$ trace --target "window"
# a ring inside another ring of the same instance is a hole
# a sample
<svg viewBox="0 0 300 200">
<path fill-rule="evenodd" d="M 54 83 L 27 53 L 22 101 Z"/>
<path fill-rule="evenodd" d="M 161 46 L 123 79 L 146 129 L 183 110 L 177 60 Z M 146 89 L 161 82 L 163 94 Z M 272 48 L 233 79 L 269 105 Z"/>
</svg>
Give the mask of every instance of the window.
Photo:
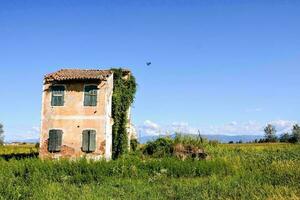
<svg viewBox="0 0 300 200">
<path fill-rule="evenodd" d="M 94 130 L 85 130 L 83 131 L 82 140 L 82 151 L 87 152 L 94 152 L 96 148 L 96 131 Z"/>
<path fill-rule="evenodd" d="M 51 106 L 63 106 L 64 104 L 64 95 L 65 87 L 63 86 L 52 86 L 52 93 Z"/>
<path fill-rule="evenodd" d="M 49 131 L 48 150 L 50 152 L 59 152 L 61 150 L 62 138 L 62 130 L 53 130 L 55 129 Z"/>
<path fill-rule="evenodd" d="M 89 86 L 85 86 L 84 91 L 84 106 L 96 106 L 97 104 L 97 91 L 98 89 L 96 85 L 87 85 Z"/>
</svg>

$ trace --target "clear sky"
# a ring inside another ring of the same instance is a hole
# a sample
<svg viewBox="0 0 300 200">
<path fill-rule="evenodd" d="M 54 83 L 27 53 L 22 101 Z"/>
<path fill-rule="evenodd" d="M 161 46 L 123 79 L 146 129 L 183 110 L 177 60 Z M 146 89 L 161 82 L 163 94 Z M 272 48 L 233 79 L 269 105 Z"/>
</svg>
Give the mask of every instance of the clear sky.
<svg viewBox="0 0 300 200">
<path fill-rule="evenodd" d="M 238 1 L 148 0 L 117 1 L 102 0 L 96 1 L 87 0 L 83 1 L 55 0 L 48 1 L 20 0 L 0 0 L 0 120 L 5 128 L 7 140 L 18 138 L 37 138 L 40 119 L 42 83 L 43 75 L 64 68 L 109 68 L 115 66 L 124 66 L 132 70 L 139 84 L 133 111 L 133 119 L 140 131 L 150 134 L 156 134 L 157 130 L 163 130 L 180 128 L 192 132 L 198 129 L 208 134 L 252 134 L 261 133 L 262 127 L 270 121 L 281 130 L 288 130 L 293 123 L 300 122 L 300 1 L 257 1 L 253 0 Z M 147 61 L 153 62 L 150 66 L 145 66 Z"/>
</svg>

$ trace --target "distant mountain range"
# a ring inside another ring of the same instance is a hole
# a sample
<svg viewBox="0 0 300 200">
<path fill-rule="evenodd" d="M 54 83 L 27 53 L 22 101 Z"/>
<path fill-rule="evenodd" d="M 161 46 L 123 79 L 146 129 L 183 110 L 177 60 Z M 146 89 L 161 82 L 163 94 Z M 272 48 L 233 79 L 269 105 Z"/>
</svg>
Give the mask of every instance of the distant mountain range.
<svg viewBox="0 0 300 200">
<path fill-rule="evenodd" d="M 231 141 L 236 142 L 241 141 L 246 142 L 250 142 L 255 140 L 256 139 L 258 140 L 264 138 L 264 136 L 260 135 L 227 135 L 223 134 L 225 135 L 202 135 L 202 137 L 206 138 L 209 140 L 216 140 L 222 143 L 227 143 Z M 163 136 L 143 136 L 139 138 L 139 142 L 143 144 L 149 141 L 152 141 L 160 137 L 165 137 Z M 170 135 L 173 139 L 175 136 L 175 134 L 171 135 Z M 191 135 L 196 137 L 198 135 Z"/>
<path fill-rule="evenodd" d="M 256 139 L 261 139 L 265 136 L 259 135 L 228 135 L 225 134 L 221 135 L 202 135 L 202 137 L 206 138 L 209 140 L 217 140 L 222 143 L 227 143 L 230 141 L 236 142 L 240 141 L 247 142 L 253 141 Z M 149 142 L 147 141 L 152 141 L 160 137 L 164 137 L 163 135 L 161 136 L 142 136 L 139 138 L 139 142 L 143 144 Z M 33 138 L 33 139 L 7 140 L 6 143 L 18 142 L 33 143 L 37 143 L 39 142 L 39 138 Z M 174 134 L 170 136 L 173 138 L 175 137 L 175 134 Z M 198 135 L 191 135 L 196 137 Z"/>
<path fill-rule="evenodd" d="M 5 140 L 5 143 L 19 142 L 30 143 L 38 143 L 39 142 L 39 138 L 34 138 L 30 139 L 21 139 L 15 140 L 9 139 L 11 140 Z"/>
</svg>

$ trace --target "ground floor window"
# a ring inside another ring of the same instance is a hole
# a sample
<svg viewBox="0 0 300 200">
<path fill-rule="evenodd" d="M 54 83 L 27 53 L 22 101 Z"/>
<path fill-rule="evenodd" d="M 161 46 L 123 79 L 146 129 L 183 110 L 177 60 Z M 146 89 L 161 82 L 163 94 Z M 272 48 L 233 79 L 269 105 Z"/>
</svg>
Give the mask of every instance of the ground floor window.
<svg viewBox="0 0 300 200">
<path fill-rule="evenodd" d="M 59 152 L 61 150 L 62 140 L 62 132 L 63 134 L 62 130 L 53 129 L 49 131 L 48 147 L 48 151 L 51 152 Z"/>
<path fill-rule="evenodd" d="M 94 130 L 84 130 L 82 136 L 82 151 L 87 152 L 94 152 L 96 148 L 96 131 Z"/>
</svg>

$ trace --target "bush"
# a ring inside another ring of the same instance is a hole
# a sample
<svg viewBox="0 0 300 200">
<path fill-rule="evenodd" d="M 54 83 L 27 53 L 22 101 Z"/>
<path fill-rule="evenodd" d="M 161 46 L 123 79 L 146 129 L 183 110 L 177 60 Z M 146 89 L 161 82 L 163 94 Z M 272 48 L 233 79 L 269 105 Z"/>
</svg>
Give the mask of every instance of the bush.
<svg viewBox="0 0 300 200">
<path fill-rule="evenodd" d="M 137 139 L 131 139 L 130 142 L 130 147 L 132 151 L 136 151 L 138 146 L 138 144 L 139 144 Z"/>
<path fill-rule="evenodd" d="M 172 154 L 172 149 L 174 142 L 171 138 L 166 137 L 164 138 L 158 138 L 158 139 L 154 141 L 148 142 L 144 148 L 143 153 L 149 155 L 151 155 L 155 157 L 167 156 L 171 156 Z"/>
<path fill-rule="evenodd" d="M 196 137 L 185 135 L 176 135 L 175 139 L 169 138 L 171 137 L 160 138 L 154 141 L 150 142 L 147 143 L 143 149 L 143 153 L 150 156 L 162 158 L 163 157 L 171 157 L 171 156 L 184 160 L 188 158 L 190 159 L 197 160 L 203 159 L 207 158 L 207 154 L 204 151 L 203 145 L 204 146 L 204 142 L 203 138 Z"/>
</svg>

